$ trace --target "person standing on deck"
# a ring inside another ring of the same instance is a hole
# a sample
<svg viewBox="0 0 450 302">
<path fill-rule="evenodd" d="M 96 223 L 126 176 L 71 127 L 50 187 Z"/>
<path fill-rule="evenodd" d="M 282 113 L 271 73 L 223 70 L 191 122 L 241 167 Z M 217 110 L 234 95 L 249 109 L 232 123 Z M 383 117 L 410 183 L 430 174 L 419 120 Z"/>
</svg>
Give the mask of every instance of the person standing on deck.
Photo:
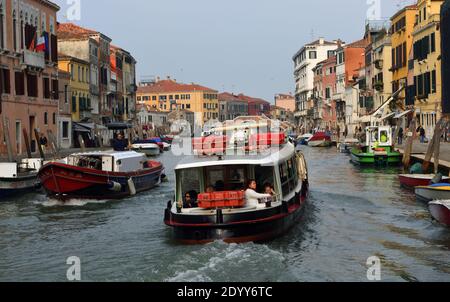
<svg viewBox="0 0 450 302">
<path fill-rule="evenodd" d="M 404 131 L 402 127 L 400 127 L 398 135 L 398 144 L 401 145 L 403 144 Z"/>
<path fill-rule="evenodd" d="M 259 199 L 268 198 L 272 197 L 271 196 L 270 194 L 261 194 L 256 192 L 257 186 L 256 180 L 250 180 L 248 183 L 247 190 L 245 191 L 246 205 L 248 207 L 257 207 L 259 203 Z"/>
<path fill-rule="evenodd" d="M 44 134 L 45 133 L 41 133 L 40 135 L 39 142 L 40 145 L 43 153 L 47 152 L 46 151 L 46 148 L 48 144 L 48 141 Z"/>
</svg>

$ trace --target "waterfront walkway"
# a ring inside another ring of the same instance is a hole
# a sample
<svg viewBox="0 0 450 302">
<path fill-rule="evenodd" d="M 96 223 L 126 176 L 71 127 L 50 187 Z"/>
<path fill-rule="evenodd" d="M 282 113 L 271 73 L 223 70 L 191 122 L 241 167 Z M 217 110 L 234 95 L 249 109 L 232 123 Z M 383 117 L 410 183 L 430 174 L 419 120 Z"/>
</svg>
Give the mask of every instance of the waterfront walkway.
<svg viewBox="0 0 450 302">
<path fill-rule="evenodd" d="M 59 150 L 59 154 L 62 158 L 66 157 L 71 154 L 76 153 L 82 152 L 80 148 L 71 148 L 67 149 L 63 149 Z M 101 151 L 112 150 L 112 147 L 105 147 L 103 148 L 86 148 L 85 150 L 86 152 Z M 46 160 L 51 160 L 53 159 L 53 155 L 48 149 L 46 153 L 45 151 Z M 20 160 L 27 157 L 27 153 L 21 154 L 23 155 L 18 156 L 18 160 Z M 0 157 L 0 162 L 6 162 L 8 161 L 7 157 Z M 39 153 L 38 152 L 33 154 L 33 158 L 37 158 L 39 157 Z"/>
<path fill-rule="evenodd" d="M 450 169 L 450 143 L 447 143 L 441 142 L 440 151 L 440 157 L 439 161 L 440 165 Z M 413 151 L 411 155 L 412 157 L 416 159 L 416 160 L 423 161 L 427 152 L 428 146 L 428 144 L 421 144 L 419 141 L 415 141 L 413 145 Z M 402 146 L 398 146 L 399 150 L 402 154 L 404 153 L 405 145 L 404 143 Z M 434 159 L 432 158 L 431 162 L 434 163 Z"/>
</svg>

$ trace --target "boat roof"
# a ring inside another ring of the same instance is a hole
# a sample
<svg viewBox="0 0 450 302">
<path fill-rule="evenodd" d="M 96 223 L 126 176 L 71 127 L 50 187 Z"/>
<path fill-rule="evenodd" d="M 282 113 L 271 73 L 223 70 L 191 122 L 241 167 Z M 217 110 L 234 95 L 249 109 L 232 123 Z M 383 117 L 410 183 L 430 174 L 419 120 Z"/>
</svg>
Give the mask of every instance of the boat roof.
<svg viewBox="0 0 450 302">
<path fill-rule="evenodd" d="M 202 167 L 206 167 L 230 165 L 248 165 L 271 166 L 277 165 L 281 162 L 288 160 L 295 152 L 295 147 L 290 142 L 278 148 L 272 148 L 254 155 L 223 155 L 220 160 L 218 156 L 188 156 L 181 160 L 174 170 L 181 170 Z"/>
<path fill-rule="evenodd" d="M 116 151 L 111 150 L 107 151 L 97 151 L 78 153 L 72 154 L 69 156 L 74 156 L 78 157 L 83 156 L 111 156 L 115 158 L 116 159 L 139 158 L 141 158 L 145 156 L 141 153 L 140 153 L 133 151 Z"/>
</svg>

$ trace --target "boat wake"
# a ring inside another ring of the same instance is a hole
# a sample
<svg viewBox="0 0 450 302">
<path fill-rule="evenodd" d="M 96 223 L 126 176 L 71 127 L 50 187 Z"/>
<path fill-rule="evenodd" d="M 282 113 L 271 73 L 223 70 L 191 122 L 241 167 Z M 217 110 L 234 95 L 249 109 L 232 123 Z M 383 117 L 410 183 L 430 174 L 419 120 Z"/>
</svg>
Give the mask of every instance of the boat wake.
<svg viewBox="0 0 450 302">
<path fill-rule="evenodd" d="M 169 270 L 174 272 L 173 276 L 165 279 L 166 282 L 222 282 L 233 281 L 249 282 L 277 280 L 281 277 L 278 275 L 286 270 L 286 260 L 282 253 L 272 249 L 265 245 L 260 245 L 252 243 L 246 244 L 228 244 L 218 241 L 202 247 L 202 249 L 184 255 L 169 267 Z M 266 263 L 270 263 L 269 267 Z"/>
<path fill-rule="evenodd" d="M 109 201 L 107 200 L 90 200 L 76 199 L 72 199 L 65 201 L 63 201 L 55 199 L 49 199 L 45 201 L 40 203 L 40 205 L 46 208 L 57 207 L 83 207 L 87 205 L 96 204 L 105 204 Z"/>
</svg>

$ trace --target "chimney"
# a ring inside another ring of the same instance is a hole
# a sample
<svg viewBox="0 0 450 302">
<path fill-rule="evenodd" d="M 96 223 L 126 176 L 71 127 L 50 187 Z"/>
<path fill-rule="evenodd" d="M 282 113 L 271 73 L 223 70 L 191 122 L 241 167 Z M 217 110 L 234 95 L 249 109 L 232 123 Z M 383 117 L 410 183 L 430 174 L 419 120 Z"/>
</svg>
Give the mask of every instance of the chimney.
<svg viewBox="0 0 450 302">
<path fill-rule="evenodd" d="M 319 44 L 322 45 L 323 45 L 325 41 L 323 37 L 320 37 L 319 40 Z"/>
<path fill-rule="evenodd" d="M 169 76 L 167 76 L 167 80 L 170 80 L 172 78 Z"/>
<path fill-rule="evenodd" d="M 160 77 L 158 75 L 156 78 L 156 82 L 157 84 L 160 80 Z"/>
</svg>

